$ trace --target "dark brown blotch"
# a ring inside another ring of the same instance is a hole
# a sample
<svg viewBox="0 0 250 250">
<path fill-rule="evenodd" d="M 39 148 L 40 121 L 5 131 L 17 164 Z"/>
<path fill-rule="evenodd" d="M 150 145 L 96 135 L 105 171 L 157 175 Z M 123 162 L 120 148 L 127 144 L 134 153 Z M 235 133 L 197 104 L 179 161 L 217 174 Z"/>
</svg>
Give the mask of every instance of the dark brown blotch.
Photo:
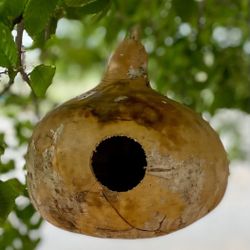
<svg viewBox="0 0 250 250">
<path fill-rule="evenodd" d="M 86 202 L 86 198 L 87 192 L 85 191 L 80 191 L 82 192 L 77 192 L 75 195 L 75 200 L 79 203 Z"/>
<path fill-rule="evenodd" d="M 123 95 L 129 97 L 121 102 L 115 102 L 115 96 L 111 94 L 103 95 L 101 99 L 96 99 L 95 102 L 87 104 L 87 110 L 91 112 L 93 116 L 94 116 L 98 119 L 99 123 L 106 123 L 124 120 L 127 121 L 134 121 L 137 123 L 146 127 L 152 127 L 157 126 L 161 123 L 163 119 L 163 115 L 161 110 L 157 106 L 153 105 L 147 101 L 142 99 L 135 96 L 130 96 L 127 94 Z"/>
</svg>

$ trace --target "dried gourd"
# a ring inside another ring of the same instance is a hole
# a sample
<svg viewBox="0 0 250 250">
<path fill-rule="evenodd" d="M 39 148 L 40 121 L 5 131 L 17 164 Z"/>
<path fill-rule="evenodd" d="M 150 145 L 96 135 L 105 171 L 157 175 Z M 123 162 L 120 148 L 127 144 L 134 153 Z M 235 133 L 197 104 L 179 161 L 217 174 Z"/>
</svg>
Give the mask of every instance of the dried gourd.
<svg viewBox="0 0 250 250">
<path fill-rule="evenodd" d="M 187 226 L 205 215 L 219 203 L 225 192 L 229 170 L 227 156 L 218 135 L 200 116 L 190 109 L 150 89 L 147 71 L 147 55 L 143 46 L 135 37 L 124 39 L 111 58 L 101 83 L 92 90 L 61 105 L 47 114 L 37 125 L 30 141 L 27 157 L 27 180 L 30 197 L 35 207 L 46 220 L 59 227 L 71 231 L 93 236 L 115 238 L 143 238 L 164 235 Z"/>
</svg>

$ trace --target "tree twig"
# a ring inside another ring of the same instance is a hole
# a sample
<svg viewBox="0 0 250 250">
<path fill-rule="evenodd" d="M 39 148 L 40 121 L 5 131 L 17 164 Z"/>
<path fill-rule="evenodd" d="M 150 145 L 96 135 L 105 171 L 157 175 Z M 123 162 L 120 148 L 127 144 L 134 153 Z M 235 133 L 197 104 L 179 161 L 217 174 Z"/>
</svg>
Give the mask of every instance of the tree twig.
<svg viewBox="0 0 250 250">
<path fill-rule="evenodd" d="M 7 84 L 2 90 L 0 93 L 0 97 L 4 95 L 5 93 L 9 91 L 10 88 L 14 82 L 14 78 L 9 78 L 9 80 Z"/>
<path fill-rule="evenodd" d="M 13 68 L 7 68 L 9 69 L 4 70 L 6 71 L 0 72 L 0 74 L 4 74 L 8 75 L 9 79 L 7 83 L 0 92 L 0 96 L 2 96 L 9 91 L 9 90 L 13 84 L 16 76 L 17 72 L 12 69 Z"/>
<path fill-rule="evenodd" d="M 137 42 L 140 38 L 140 35 L 141 29 L 139 24 L 138 24 L 134 26 L 133 26 L 130 31 L 130 35 L 129 35 L 131 39 L 137 40 Z"/>
<path fill-rule="evenodd" d="M 17 33 L 16 40 L 15 40 L 18 52 L 18 66 L 17 64 L 18 71 L 21 75 L 23 80 L 31 87 L 30 80 L 28 74 L 25 72 L 23 60 L 24 60 L 23 55 L 23 38 L 24 26 L 23 19 L 21 22 L 17 24 Z M 31 95 L 35 110 L 35 113 L 38 118 L 40 117 L 39 101 L 32 91 Z"/>
<path fill-rule="evenodd" d="M 30 85 L 30 80 L 27 73 L 25 72 L 23 62 L 23 52 L 22 45 L 23 39 L 24 25 L 22 20 L 18 25 L 17 23 L 17 33 L 16 40 L 15 40 L 18 52 L 18 63 L 17 67 L 22 77 L 25 82 Z"/>
</svg>

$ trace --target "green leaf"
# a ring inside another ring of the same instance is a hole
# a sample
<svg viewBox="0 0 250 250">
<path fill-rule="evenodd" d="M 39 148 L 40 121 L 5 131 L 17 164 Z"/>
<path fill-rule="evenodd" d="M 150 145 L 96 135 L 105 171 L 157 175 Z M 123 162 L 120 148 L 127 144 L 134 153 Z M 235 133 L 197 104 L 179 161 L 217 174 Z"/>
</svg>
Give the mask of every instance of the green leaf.
<svg viewBox="0 0 250 250">
<path fill-rule="evenodd" d="M 4 67 L 8 67 L 12 66 L 13 67 L 16 65 L 17 61 L 17 49 L 10 30 L 7 26 L 0 22 L 0 66 Z"/>
<path fill-rule="evenodd" d="M 91 2 L 96 1 L 94 0 L 65 0 L 65 4 L 70 7 L 81 7 Z"/>
<path fill-rule="evenodd" d="M 193 0 L 185 0 L 187 1 L 179 0 L 174 0 L 172 3 L 174 8 L 177 15 L 181 17 L 183 21 L 190 21 L 190 17 L 191 18 L 195 15 L 196 17 L 197 13 L 197 3 Z"/>
<path fill-rule="evenodd" d="M 55 73 L 56 68 L 53 66 L 47 66 L 42 64 L 34 68 L 30 75 L 31 82 L 30 83 L 31 87 L 33 91 L 37 97 L 44 97 L 47 89 L 51 84 Z"/>
<path fill-rule="evenodd" d="M 97 13 L 101 11 L 108 5 L 110 1 L 108 0 L 95 0 L 97 1 L 93 1 L 81 8 L 82 13 L 89 14 L 93 14 Z"/>
<path fill-rule="evenodd" d="M 29 34 L 29 35 L 33 37 L 40 33 L 46 26 L 56 7 L 59 0 L 28 0 L 24 13 L 24 20 L 25 28 Z"/>
<path fill-rule="evenodd" d="M 13 21 L 21 15 L 24 9 L 27 0 L 0 0 L 0 20 L 10 27 L 12 27 L 13 23 Z"/>
<path fill-rule="evenodd" d="M 89 2 L 81 7 L 75 8 L 77 7 L 69 7 L 66 9 L 67 15 L 68 18 L 79 19 L 85 15 L 91 14 L 95 14 L 100 12 L 104 9 L 110 4 L 110 0 L 95 0 L 91 1 L 87 1 Z"/>
<path fill-rule="evenodd" d="M 4 154 L 5 148 L 1 143 L 0 146 L 0 156 Z"/>
<path fill-rule="evenodd" d="M 15 199 L 20 195 L 21 195 L 24 189 L 24 186 L 16 179 L 10 179 L 10 180 L 3 182 L 4 181 L 0 181 L 0 202 L 1 200 L 0 207 L 0 224 L 1 224 L 5 221 L 7 217 L 14 207 L 15 203 Z"/>
<path fill-rule="evenodd" d="M 6 163 L 1 163 L 0 161 L 0 174 L 6 173 L 14 169 L 15 169 L 15 164 L 14 160 L 10 160 Z"/>
<path fill-rule="evenodd" d="M 1 155 L 3 155 L 5 151 L 6 145 L 4 141 L 4 134 L 2 133 L 0 133 L 0 158 L 1 160 Z"/>
<path fill-rule="evenodd" d="M 43 48 L 48 40 L 52 37 L 51 36 L 55 34 L 57 26 L 58 20 L 58 19 L 52 17 L 49 21 L 48 25 L 46 27 L 41 33 L 37 34 L 33 40 L 34 41 L 33 46 L 34 48 L 38 47 L 39 48 Z"/>
<path fill-rule="evenodd" d="M 7 67 L 9 67 L 9 62 L 6 56 L 3 52 L 2 53 L 0 48 L 0 66 Z"/>
</svg>

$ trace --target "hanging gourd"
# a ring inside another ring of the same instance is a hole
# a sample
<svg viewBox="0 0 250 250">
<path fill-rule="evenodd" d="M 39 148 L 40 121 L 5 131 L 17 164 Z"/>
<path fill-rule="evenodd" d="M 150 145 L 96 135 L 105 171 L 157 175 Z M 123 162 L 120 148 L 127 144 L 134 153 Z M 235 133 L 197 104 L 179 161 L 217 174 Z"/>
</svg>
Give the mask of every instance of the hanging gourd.
<svg viewBox="0 0 250 250">
<path fill-rule="evenodd" d="M 71 231 L 99 237 L 120 238 L 140 238 L 164 235 L 187 226 L 205 215 L 219 203 L 225 192 L 229 170 L 227 156 L 218 135 L 200 116 L 190 109 L 156 92 L 150 88 L 147 72 L 147 54 L 135 35 L 121 42 L 111 58 L 101 83 L 96 88 L 61 105 L 46 115 L 37 125 L 30 142 L 27 157 L 27 182 L 31 201 L 44 219 L 61 228 Z"/>
</svg>

